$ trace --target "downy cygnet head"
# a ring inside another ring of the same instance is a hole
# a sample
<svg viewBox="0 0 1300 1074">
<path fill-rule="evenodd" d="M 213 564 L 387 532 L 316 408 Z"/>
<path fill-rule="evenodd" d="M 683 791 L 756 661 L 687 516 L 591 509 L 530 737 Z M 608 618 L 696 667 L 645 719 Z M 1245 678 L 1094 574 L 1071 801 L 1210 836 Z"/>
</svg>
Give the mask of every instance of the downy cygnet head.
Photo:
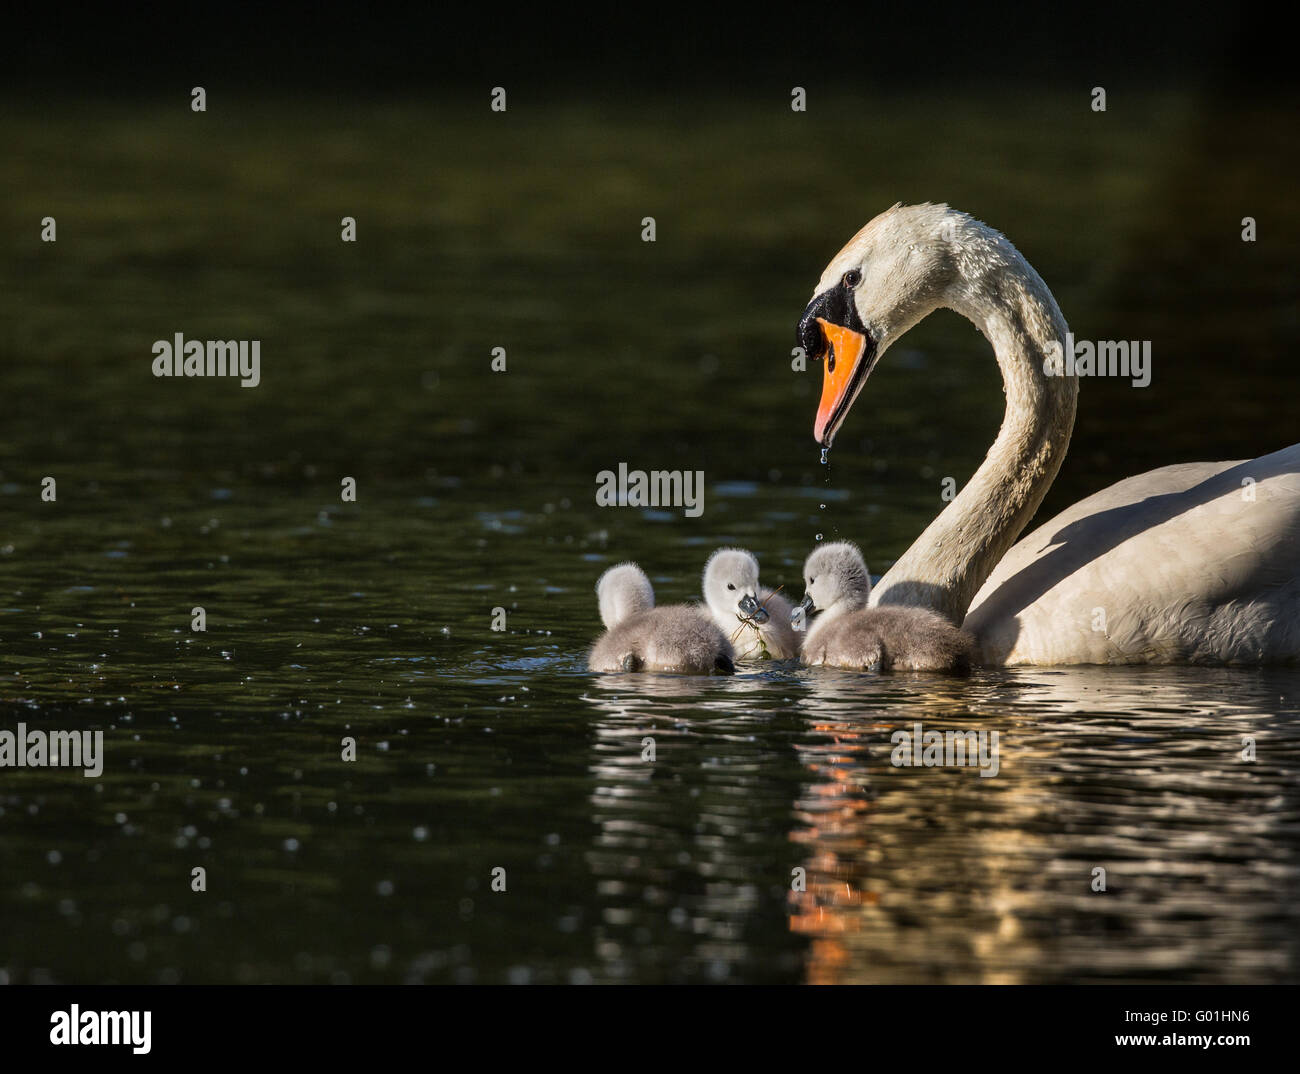
<svg viewBox="0 0 1300 1074">
<path fill-rule="evenodd" d="M 802 609 L 805 614 L 812 611 L 827 612 L 833 609 L 855 610 L 866 606 L 871 587 L 867 566 L 859 549 L 849 541 L 839 541 L 821 545 L 810 554 L 804 565 L 805 595 L 796 612 Z"/>
<path fill-rule="evenodd" d="M 643 570 L 633 562 L 626 562 L 607 569 L 600 577 L 596 587 L 601 618 L 606 628 L 610 630 L 634 616 L 654 607 L 654 593 L 650 581 Z"/>
<path fill-rule="evenodd" d="M 703 577 L 703 591 L 706 604 L 715 615 L 744 617 L 761 624 L 769 618 L 767 611 L 758 604 L 759 562 L 750 552 L 740 549 L 723 548 L 714 552 L 707 561 Z"/>
</svg>

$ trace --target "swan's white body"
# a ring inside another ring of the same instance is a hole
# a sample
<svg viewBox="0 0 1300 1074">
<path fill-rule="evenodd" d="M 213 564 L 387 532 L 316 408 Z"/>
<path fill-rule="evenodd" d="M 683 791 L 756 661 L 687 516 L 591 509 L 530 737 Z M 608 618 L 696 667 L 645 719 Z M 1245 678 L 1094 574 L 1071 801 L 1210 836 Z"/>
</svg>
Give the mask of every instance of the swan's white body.
<svg viewBox="0 0 1300 1074">
<path fill-rule="evenodd" d="M 1174 465 L 1126 479 L 1075 504 L 1018 542 L 997 566 L 976 597 L 964 625 L 978 637 L 981 661 L 992 664 L 1164 663 L 1282 663 L 1300 655 L 1300 444 L 1247 462 Z"/>
<path fill-rule="evenodd" d="M 816 320 L 833 350 L 845 349 L 836 372 L 829 361 L 815 435 L 828 446 L 874 364 L 891 343 L 936 308 L 951 308 L 970 319 L 993 344 L 1007 395 L 1006 417 L 987 458 L 962 491 L 886 574 L 872 594 L 871 604 L 931 607 L 976 634 L 978 662 L 989 664 L 1181 663 L 1272 663 L 1300 661 L 1300 444 L 1246 462 L 1175 465 L 1130 478 L 1085 499 L 1011 546 L 1033 515 L 1060 467 L 1073 429 L 1078 377 L 1048 371 L 1047 358 L 1066 338 L 1066 323 L 1044 282 L 1000 232 L 943 205 L 895 207 L 872 221 L 831 261 L 800 325 L 802 339 Z"/>
</svg>

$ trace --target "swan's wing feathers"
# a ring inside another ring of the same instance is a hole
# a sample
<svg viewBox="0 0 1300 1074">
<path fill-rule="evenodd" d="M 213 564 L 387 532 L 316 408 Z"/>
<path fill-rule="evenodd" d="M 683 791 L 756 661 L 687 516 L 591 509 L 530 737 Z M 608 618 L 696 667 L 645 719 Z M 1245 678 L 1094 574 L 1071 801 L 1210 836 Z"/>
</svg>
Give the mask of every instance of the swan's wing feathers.
<svg viewBox="0 0 1300 1074">
<path fill-rule="evenodd" d="M 1041 664 L 1139 662 L 1259 662 L 1300 657 L 1300 444 L 1252 461 L 1172 466 L 1124 481 L 1080 502 L 1031 533 L 1007 554 L 976 597 L 965 625 L 978 636 L 985 661 Z"/>
</svg>

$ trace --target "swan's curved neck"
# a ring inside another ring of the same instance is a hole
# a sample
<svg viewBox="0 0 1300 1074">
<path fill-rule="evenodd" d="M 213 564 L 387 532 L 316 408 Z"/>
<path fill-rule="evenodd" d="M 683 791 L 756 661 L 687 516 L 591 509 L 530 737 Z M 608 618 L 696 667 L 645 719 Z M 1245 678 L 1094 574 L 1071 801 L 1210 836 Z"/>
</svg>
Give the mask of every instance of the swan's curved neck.
<svg viewBox="0 0 1300 1074">
<path fill-rule="evenodd" d="M 989 229 L 983 231 L 956 261 L 957 280 L 941 303 L 971 320 L 992 344 L 1002 373 L 1007 402 L 1003 424 L 985 459 L 965 487 L 886 574 L 872 594 L 871 604 L 932 607 L 959 625 L 980 587 L 1031 519 L 1055 477 L 1066 454 L 1075 416 L 1078 388 L 1077 377 L 1046 373 L 1044 365 L 1053 345 L 1065 346 L 1067 326 L 1058 306 L 1042 279 L 1005 238 Z"/>
</svg>

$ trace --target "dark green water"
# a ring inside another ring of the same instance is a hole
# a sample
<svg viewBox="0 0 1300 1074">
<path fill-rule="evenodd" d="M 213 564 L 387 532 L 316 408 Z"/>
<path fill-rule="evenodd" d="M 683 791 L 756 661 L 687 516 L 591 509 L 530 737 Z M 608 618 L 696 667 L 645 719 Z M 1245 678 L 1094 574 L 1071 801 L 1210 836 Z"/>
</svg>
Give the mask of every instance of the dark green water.
<svg viewBox="0 0 1300 1074">
<path fill-rule="evenodd" d="M 1046 508 L 1053 511 L 1118 478 L 1176 460 L 1252 457 L 1295 440 L 1296 283 L 1293 108 L 1231 108 L 1192 98 L 1130 98 L 1101 117 L 1073 98 L 829 99 L 796 116 L 783 98 L 598 105 L 518 99 L 503 117 L 474 102 L 311 105 L 242 100 L 197 117 L 178 106 L 9 108 L 0 120 L 0 370 L 0 724 L 104 730 L 105 774 L 0 768 L 0 981 L 514 981 L 1299 981 L 1300 674 L 1294 670 L 1089 669 L 980 672 L 967 681 L 765 667 L 725 680 L 589 676 L 583 652 L 599 628 L 592 585 L 607 564 L 637 558 L 666 602 L 694 597 L 705 556 L 722 542 L 752 547 L 769 582 L 792 584 L 817 534 L 856 538 L 880 573 L 940 509 L 941 479 L 973 473 L 1001 419 L 1001 388 L 984 340 L 954 314 L 938 314 L 889 352 L 838 440 L 828 474 L 810 435 L 821 369 L 790 371 L 793 327 L 825 262 L 864 221 L 897 200 L 947 200 L 1004 229 L 1050 283 L 1077 336 L 1153 340 L 1152 387 L 1086 383 L 1074 446 Z M 922 719 L 927 727 L 999 730 L 1001 773 L 891 767 L 890 732 Z M 595 507 L 595 473 L 618 465 L 705 470 L 705 513 Z M 260 338 L 262 385 L 151 377 L 153 340 Z M 1260 242 L 1239 241 L 1244 215 L 1260 220 Z M 338 241 L 343 215 L 357 218 L 358 243 Z M 58 243 L 38 242 L 45 215 L 57 217 Z M 489 371 L 492 348 L 507 349 L 507 373 Z M 357 503 L 340 502 L 342 477 L 356 478 Z M 207 609 L 207 633 L 190 631 L 193 606 Z M 656 217 L 657 242 L 640 241 L 642 217 Z M 57 478 L 57 502 L 41 502 L 42 477 Z M 1244 735 L 1257 738 L 1257 761 L 1239 760 Z M 346 735 L 360 744 L 355 764 L 339 760 Z M 193 867 L 207 869 L 207 892 L 189 890 Z"/>
</svg>

